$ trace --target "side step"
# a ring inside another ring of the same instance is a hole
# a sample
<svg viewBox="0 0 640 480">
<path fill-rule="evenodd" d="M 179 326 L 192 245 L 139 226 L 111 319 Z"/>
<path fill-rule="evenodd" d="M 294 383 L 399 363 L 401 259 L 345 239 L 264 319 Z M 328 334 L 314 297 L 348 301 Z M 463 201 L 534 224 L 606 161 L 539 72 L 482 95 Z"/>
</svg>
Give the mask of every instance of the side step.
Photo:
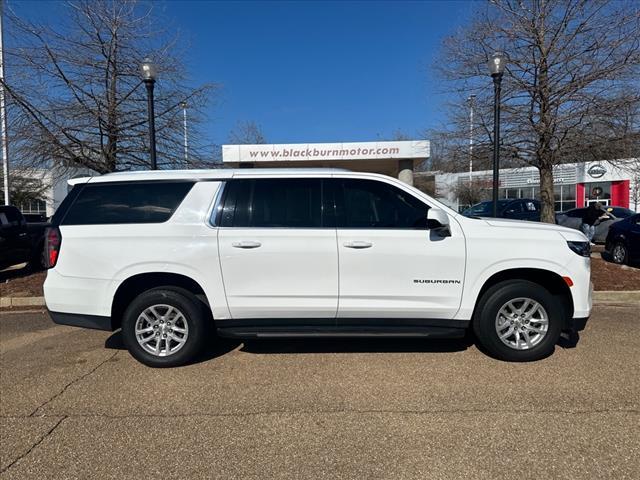
<svg viewBox="0 0 640 480">
<path fill-rule="evenodd" d="M 294 327 L 270 326 L 254 327 L 231 327 L 217 328 L 218 334 L 222 337 L 238 339 L 273 338 L 338 338 L 342 337 L 361 338 L 381 337 L 402 338 L 414 338 L 418 337 L 429 338 L 463 338 L 467 329 L 458 327 L 416 326 L 407 327 L 351 326 L 304 326 Z"/>
</svg>

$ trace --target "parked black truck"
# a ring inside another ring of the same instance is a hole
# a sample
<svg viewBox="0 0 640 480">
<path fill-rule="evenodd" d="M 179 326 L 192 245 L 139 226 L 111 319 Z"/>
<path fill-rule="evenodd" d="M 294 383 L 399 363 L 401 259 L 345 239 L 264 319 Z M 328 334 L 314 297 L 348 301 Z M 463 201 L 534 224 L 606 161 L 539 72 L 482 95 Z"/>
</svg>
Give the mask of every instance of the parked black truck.
<svg viewBox="0 0 640 480">
<path fill-rule="evenodd" d="M 37 270 L 41 269 L 43 265 L 44 235 L 46 227 L 50 225 L 46 222 L 28 223 L 19 209 L 13 206 L 0 206 L 0 270 L 26 262 L 30 268 Z"/>
</svg>

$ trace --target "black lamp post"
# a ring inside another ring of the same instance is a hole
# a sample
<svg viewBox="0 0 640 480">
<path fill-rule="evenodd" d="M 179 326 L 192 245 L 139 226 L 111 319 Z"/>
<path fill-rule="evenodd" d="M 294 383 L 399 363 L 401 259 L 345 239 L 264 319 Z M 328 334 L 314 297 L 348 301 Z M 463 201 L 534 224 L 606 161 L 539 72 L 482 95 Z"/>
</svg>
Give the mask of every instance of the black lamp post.
<svg viewBox="0 0 640 480">
<path fill-rule="evenodd" d="M 493 217 L 497 217 L 499 173 L 500 123 L 500 107 L 501 85 L 506 59 L 504 53 L 496 52 L 490 58 L 488 62 L 490 73 L 493 79 L 494 87 L 494 106 L 493 159 Z"/>
<path fill-rule="evenodd" d="M 157 170 L 156 153 L 155 124 L 154 103 L 154 99 L 153 95 L 155 82 L 157 73 L 156 67 L 149 58 L 145 58 L 141 65 L 141 70 L 142 78 L 147 90 L 148 108 L 149 138 L 150 157 L 151 169 Z"/>
</svg>

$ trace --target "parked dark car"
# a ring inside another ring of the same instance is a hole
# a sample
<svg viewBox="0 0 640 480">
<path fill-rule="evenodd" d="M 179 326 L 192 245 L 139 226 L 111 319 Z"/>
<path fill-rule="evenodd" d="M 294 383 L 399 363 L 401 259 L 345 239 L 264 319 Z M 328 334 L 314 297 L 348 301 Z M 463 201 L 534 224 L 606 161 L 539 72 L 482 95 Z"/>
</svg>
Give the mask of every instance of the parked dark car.
<svg viewBox="0 0 640 480">
<path fill-rule="evenodd" d="M 46 228 L 49 224 L 45 222 L 35 223 L 28 223 L 18 208 L 11 206 L 0 206 L 0 270 L 22 263 L 28 263 L 31 268 L 38 269 L 42 268 L 43 264 L 44 233 Z"/>
<path fill-rule="evenodd" d="M 627 264 L 640 262 L 640 214 L 635 214 L 611 225 L 605 244 L 605 257 L 619 264 Z"/>
<path fill-rule="evenodd" d="M 602 220 L 596 223 L 596 230 L 593 239 L 593 243 L 604 243 L 606 239 L 611 226 L 622 219 L 634 215 L 634 211 L 627 208 L 614 206 L 605 206 L 604 211 L 612 217 L 606 220 Z M 556 215 L 556 223 L 560 225 L 579 230 L 581 229 L 582 219 L 588 207 L 582 207 L 569 210 L 565 212 L 558 212 Z"/>
<path fill-rule="evenodd" d="M 507 199 L 498 201 L 498 217 L 504 218 L 521 220 L 540 221 L 540 211 L 541 209 L 539 200 L 529 199 Z M 472 206 L 462 212 L 463 215 L 470 217 L 493 217 L 493 201 L 485 201 Z"/>
</svg>

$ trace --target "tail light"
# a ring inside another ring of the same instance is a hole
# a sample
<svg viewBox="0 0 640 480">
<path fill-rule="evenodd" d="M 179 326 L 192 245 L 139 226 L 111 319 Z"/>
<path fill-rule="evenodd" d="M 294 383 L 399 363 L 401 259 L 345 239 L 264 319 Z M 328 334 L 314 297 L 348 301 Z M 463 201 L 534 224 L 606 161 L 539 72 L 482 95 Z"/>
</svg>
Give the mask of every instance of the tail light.
<svg viewBox="0 0 640 480">
<path fill-rule="evenodd" d="M 44 247 L 45 261 L 45 268 L 52 268 L 56 265 L 59 255 L 62 237 L 59 228 L 55 227 L 48 227 L 45 232 L 45 243 Z"/>
</svg>

